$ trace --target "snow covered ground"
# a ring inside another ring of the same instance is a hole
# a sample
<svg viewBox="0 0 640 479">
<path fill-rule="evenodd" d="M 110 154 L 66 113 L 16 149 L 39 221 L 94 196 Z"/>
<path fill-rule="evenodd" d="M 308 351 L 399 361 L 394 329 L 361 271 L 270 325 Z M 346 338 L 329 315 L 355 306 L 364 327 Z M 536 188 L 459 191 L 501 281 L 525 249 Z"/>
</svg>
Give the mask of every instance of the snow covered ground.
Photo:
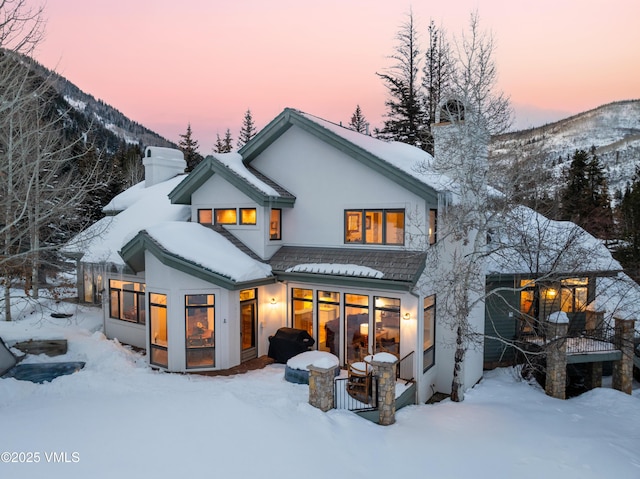
<svg viewBox="0 0 640 479">
<path fill-rule="evenodd" d="M 308 405 L 308 386 L 285 382 L 283 364 L 232 377 L 209 377 L 155 372 L 146 365 L 144 357 L 102 336 L 99 309 L 61 303 L 44 303 L 45 308 L 23 305 L 21 320 L 9 323 L 0 322 L 0 334 L 8 343 L 31 338 L 68 338 L 70 351 L 61 357 L 31 356 L 26 361 L 87 361 L 84 370 L 42 385 L 0 378 L 0 478 L 175 478 L 198 477 L 229 478 L 394 478 L 398 477 L 587 479 L 592 478 L 640 478 L 640 389 L 632 397 L 604 387 L 566 401 L 551 399 L 538 387 L 519 380 L 511 368 L 492 371 L 458 404 L 446 401 L 433 405 L 410 406 L 398 412 L 394 426 L 381 427 L 344 410 L 324 413 Z M 52 319 L 51 310 L 73 312 L 70 319 Z M 31 459 L 35 462 L 5 462 Z"/>
</svg>

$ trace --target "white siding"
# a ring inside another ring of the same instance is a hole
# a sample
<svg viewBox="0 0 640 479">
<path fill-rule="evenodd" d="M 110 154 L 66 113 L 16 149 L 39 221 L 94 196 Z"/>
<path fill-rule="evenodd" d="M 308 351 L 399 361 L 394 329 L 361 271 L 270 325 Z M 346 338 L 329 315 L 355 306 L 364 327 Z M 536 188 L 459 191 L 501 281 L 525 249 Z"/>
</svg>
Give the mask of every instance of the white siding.
<svg viewBox="0 0 640 479">
<path fill-rule="evenodd" d="M 352 246 L 344 244 L 344 210 L 354 208 L 401 208 L 408 214 L 417 208 L 423 222 L 426 210 L 425 201 L 378 172 L 352 158 L 312 135 L 297 127 L 293 126 L 254 160 L 251 165 L 272 179 L 296 196 L 294 209 L 283 209 L 283 242 L 288 245 L 321 246 Z"/>
</svg>

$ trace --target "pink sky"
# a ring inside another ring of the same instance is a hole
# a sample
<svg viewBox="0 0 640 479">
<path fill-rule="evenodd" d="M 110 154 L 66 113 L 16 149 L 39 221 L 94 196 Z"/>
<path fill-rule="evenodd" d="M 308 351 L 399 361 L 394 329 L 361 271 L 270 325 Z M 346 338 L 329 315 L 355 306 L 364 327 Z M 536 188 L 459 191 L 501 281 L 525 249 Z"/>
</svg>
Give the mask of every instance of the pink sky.
<svg viewBox="0 0 640 479">
<path fill-rule="evenodd" d="M 210 154 L 216 135 L 231 129 L 235 141 L 245 112 L 249 107 L 259 130 L 286 107 L 297 108 L 335 122 L 348 122 L 358 103 L 372 127 L 382 126 L 386 91 L 376 73 L 391 65 L 387 56 L 393 53 L 394 37 L 411 6 L 424 40 L 430 18 L 458 37 L 467 23 L 471 10 L 478 9 L 482 29 L 491 30 L 497 42 L 496 60 L 500 77 L 499 87 L 510 97 L 516 113 L 516 126 L 523 127 L 554 120 L 616 100 L 640 98 L 640 0 L 538 0 L 534 2 L 487 0 L 423 1 L 413 5 L 383 0 L 267 0 L 50 0 L 46 6 L 46 39 L 37 49 L 36 58 L 92 95 L 121 110 L 124 114 L 176 143 L 190 122 L 193 134 L 200 143 L 200 154 Z"/>
</svg>

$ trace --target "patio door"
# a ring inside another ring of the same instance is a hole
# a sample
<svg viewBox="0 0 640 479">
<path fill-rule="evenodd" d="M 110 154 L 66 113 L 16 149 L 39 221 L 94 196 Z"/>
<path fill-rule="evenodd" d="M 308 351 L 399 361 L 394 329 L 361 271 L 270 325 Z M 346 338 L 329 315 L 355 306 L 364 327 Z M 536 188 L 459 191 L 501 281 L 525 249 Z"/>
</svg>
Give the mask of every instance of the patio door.
<svg viewBox="0 0 640 479">
<path fill-rule="evenodd" d="M 257 326 L 258 322 L 257 305 L 257 289 L 240 290 L 240 323 L 241 345 L 241 361 L 244 362 L 256 358 L 258 354 L 257 345 Z"/>
</svg>

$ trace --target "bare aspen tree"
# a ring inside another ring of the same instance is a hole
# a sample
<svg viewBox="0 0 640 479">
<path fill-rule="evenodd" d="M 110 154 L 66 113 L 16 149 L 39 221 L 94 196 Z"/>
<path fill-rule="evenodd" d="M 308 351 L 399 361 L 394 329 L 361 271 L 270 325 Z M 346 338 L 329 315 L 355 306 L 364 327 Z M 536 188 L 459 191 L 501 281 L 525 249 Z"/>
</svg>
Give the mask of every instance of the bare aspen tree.
<svg viewBox="0 0 640 479">
<path fill-rule="evenodd" d="M 451 178 L 453 189 L 450 202 L 441 209 L 437 244 L 428 249 L 429 278 L 438 291 L 438 315 L 452 332 L 454 353 L 454 365 L 451 398 L 455 401 L 462 401 L 464 396 L 464 364 L 466 355 L 471 348 L 479 349 L 483 340 L 482 322 L 472 320 L 483 316 L 485 288 L 484 266 L 483 261 L 486 254 L 486 238 L 493 216 L 490 205 L 495 201 L 486 185 L 488 144 L 490 134 L 502 132 L 510 125 L 511 113 L 508 98 L 496 90 L 497 72 L 493 57 L 495 48 L 492 35 L 481 31 L 477 12 L 470 17 L 469 30 L 453 43 L 448 88 L 443 92 L 438 119 L 432 127 L 435 150 L 435 160 L 431 166 L 435 171 Z"/>
<path fill-rule="evenodd" d="M 92 147 L 85 143 L 86 138 L 68 139 L 64 130 L 65 112 L 55 101 L 56 95 L 45 79 L 36 74 L 30 58 L 24 54 L 31 53 L 42 37 L 42 8 L 32 10 L 24 0 L 0 0 L 0 119 L 0 227 L 1 248 L 0 255 L 0 272 L 4 288 L 4 320 L 11 320 L 11 289 L 16 279 L 25 280 L 25 290 L 29 289 L 36 298 L 39 285 L 38 270 L 44 254 L 56 252 L 63 240 L 65 228 L 77 229 L 82 221 L 81 205 L 99 183 L 99 170 L 103 167 L 99 161 L 88 164 L 85 154 Z"/>
</svg>

